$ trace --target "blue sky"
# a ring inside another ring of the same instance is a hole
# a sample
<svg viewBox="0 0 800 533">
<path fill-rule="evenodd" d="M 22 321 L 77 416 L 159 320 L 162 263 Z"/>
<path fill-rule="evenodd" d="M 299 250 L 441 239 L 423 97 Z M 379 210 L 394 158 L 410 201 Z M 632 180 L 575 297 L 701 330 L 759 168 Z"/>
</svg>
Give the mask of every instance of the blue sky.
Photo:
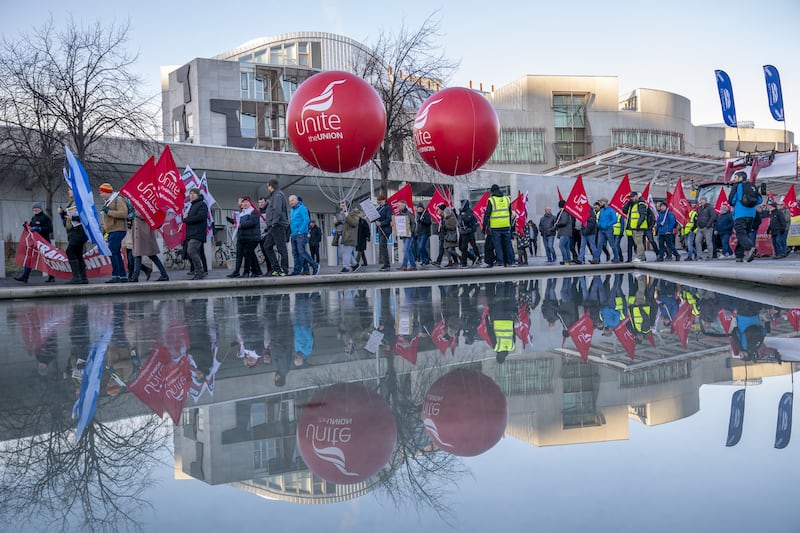
<svg viewBox="0 0 800 533">
<path fill-rule="evenodd" d="M 462 62 L 450 85 L 479 84 L 500 86 L 528 74 L 559 75 L 618 75 L 621 94 L 636 88 L 653 88 L 675 92 L 691 99 L 694 124 L 722 123 L 713 70 L 724 69 L 732 79 L 738 119 L 755 121 L 757 127 L 783 129 L 769 114 L 762 65 L 775 64 L 781 75 L 788 130 L 800 130 L 800 43 L 796 36 L 800 18 L 800 1 L 777 0 L 767 3 L 739 0 L 649 2 L 614 4 L 576 0 L 572 2 L 524 3 L 507 0 L 483 1 L 413 0 L 391 3 L 329 0 L 271 4 L 247 2 L 159 1 L 147 0 L 125 3 L 91 0 L 73 3 L 39 0 L 33 10 L 30 1 L 1 0 L 0 35 L 13 39 L 20 31 L 44 24 L 50 12 L 57 24 L 71 13 L 78 21 L 131 21 L 131 49 L 139 51 L 138 71 L 145 77 L 147 94 L 158 94 L 160 65 L 180 65 L 196 57 L 210 57 L 252 39 L 296 31 L 324 31 L 342 34 L 367 44 L 375 41 L 381 32 L 396 33 L 402 24 L 415 30 L 435 10 L 441 23 L 441 44 L 448 57 Z"/>
</svg>

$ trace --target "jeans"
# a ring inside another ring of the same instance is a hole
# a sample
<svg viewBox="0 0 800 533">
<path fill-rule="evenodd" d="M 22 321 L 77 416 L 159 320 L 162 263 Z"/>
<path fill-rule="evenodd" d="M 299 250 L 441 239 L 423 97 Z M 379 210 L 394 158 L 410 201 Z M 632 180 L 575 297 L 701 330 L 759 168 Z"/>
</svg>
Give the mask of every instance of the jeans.
<svg viewBox="0 0 800 533">
<path fill-rule="evenodd" d="M 696 232 L 690 232 L 685 235 L 685 240 L 687 248 L 687 259 L 693 259 L 697 257 L 695 245 L 696 237 Z"/>
<path fill-rule="evenodd" d="M 305 269 L 306 265 L 310 268 L 312 273 L 316 269 L 317 264 L 311 256 L 306 247 L 308 241 L 308 237 L 307 233 L 299 233 L 291 236 L 292 251 L 294 262 L 292 275 L 297 275 Z"/>
<path fill-rule="evenodd" d="M 675 247 L 675 235 L 671 233 L 668 234 L 659 234 L 658 236 L 659 248 L 657 254 L 658 259 L 662 259 L 669 255 L 673 255 L 677 259 L 681 258 Z"/>
<path fill-rule="evenodd" d="M 491 232 L 494 243 L 498 266 L 502 265 L 507 266 L 514 265 L 515 261 L 513 247 L 511 241 L 511 235 L 510 228 L 492 228 Z"/>
<path fill-rule="evenodd" d="M 570 236 L 560 236 L 559 239 L 559 246 L 562 258 L 562 263 L 569 263 L 572 257 L 571 252 L 572 240 Z"/>
<path fill-rule="evenodd" d="M 732 255 L 732 251 L 730 247 L 730 241 L 731 235 L 730 231 L 725 233 L 720 233 L 719 236 L 721 241 L 722 249 L 722 254 L 728 256 Z"/>
<path fill-rule="evenodd" d="M 593 256 L 594 261 L 599 261 L 604 246 L 608 243 L 612 247 L 613 260 L 620 260 L 622 255 L 618 256 L 614 241 L 613 228 L 608 228 L 606 229 L 598 229 L 597 240 L 597 244 Z"/>
<path fill-rule="evenodd" d="M 121 251 L 121 244 L 127 232 L 123 231 L 116 231 L 108 234 L 108 243 L 111 254 L 112 277 L 119 278 L 123 278 L 127 279 L 127 275 L 124 264 Z"/>
<path fill-rule="evenodd" d="M 416 258 L 418 258 L 420 262 L 425 263 L 430 262 L 430 257 L 428 249 L 428 242 L 431 236 L 427 235 L 418 235 L 416 242 Z"/>
<path fill-rule="evenodd" d="M 554 244 L 555 236 L 551 235 L 549 236 L 544 236 L 543 239 L 546 254 L 546 258 L 547 262 L 552 263 L 556 262 L 557 260 Z"/>
<path fill-rule="evenodd" d="M 355 260 L 355 247 L 350 245 L 344 245 L 340 244 L 339 248 L 341 253 L 343 269 L 351 268 L 357 264 Z"/>
<path fill-rule="evenodd" d="M 409 267 L 416 268 L 416 264 L 415 260 L 413 247 L 414 239 L 409 237 L 401 238 L 403 245 L 403 254 L 402 267 Z"/>
<path fill-rule="evenodd" d="M 587 246 L 593 259 L 596 254 L 599 260 L 600 251 L 596 247 L 596 235 L 581 235 L 581 242 L 578 257 L 578 261 L 582 263 L 585 261 L 586 251 Z"/>
</svg>

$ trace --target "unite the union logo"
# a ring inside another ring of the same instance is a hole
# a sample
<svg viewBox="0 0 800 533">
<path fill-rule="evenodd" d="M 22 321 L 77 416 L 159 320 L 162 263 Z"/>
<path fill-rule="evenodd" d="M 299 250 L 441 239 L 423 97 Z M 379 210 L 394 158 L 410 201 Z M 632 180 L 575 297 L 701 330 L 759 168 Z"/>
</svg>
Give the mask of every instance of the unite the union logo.
<svg viewBox="0 0 800 533">
<path fill-rule="evenodd" d="M 295 129 L 298 135 L 309 135 L 309 141 L 333 139 L 342 139 L 343 135 L 341 131 L 341 117 L 334 113 L 325 113 L 334 105 L 334 87 L 343 84 L 348 80 L 341 79 L 330 82 L 320 94 L 308 100 L 302 107 L 299 121 L 295 121 Z M 316 114 L 309 113 L 307 117 L 306 112 L 315 112 Z"/>
</svg>

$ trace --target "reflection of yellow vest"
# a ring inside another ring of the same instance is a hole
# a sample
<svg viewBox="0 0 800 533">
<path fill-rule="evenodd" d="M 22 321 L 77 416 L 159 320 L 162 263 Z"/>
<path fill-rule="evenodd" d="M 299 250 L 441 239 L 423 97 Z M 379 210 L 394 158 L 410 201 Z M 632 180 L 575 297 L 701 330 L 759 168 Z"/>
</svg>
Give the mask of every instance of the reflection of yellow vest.
<svg viewBox="0 0 800 533">
<path fill-rule="evenodd" d="M 496 339 L 494 350 L 498 352 L 503 351 L 512 351 L 515 345 L 514 340 L 514 325 L 512 320 L 493 320 L 493 326 Z"/>
<path fill-rule="evenodd" d="M 489 198 L 492 208 L 490 216 L 490 228 L 502 229 L 510 227 L 510 214 L 509 210 L 510 202 L 510 198 L 506 196 L 501 197 L 493 196 Z"/>
<path fill-rule="evenodd" d="M 615 304 L 614 308 L 619 314 L 620 319 L 624 319 L 625 315 L 625 311 L 626 305 L 625 299 L 622 297 L 615 297 Z"/>
<path fill-rule="evenodd" d="M 631 309 L 631 314 L 633 326 L 636 331 L 644 334 L 649 333 L 652 328 L 653 327 L 649 324 L 645 331 L 644 326 L 644 321 L 645 315 L 650 320 L 650 306 L 645 305 L 643 306 L 633 306 Z"/>
<path fill-rule="evenodd" d="M 691 305 L 692 309 L 692 315 L 697 316 L 700 314 L 699 309 L 697 305 L 697 300 L 693 294 L 689 292 L 684 290 L 682 294 L 684 300 Z"/>
</svg>

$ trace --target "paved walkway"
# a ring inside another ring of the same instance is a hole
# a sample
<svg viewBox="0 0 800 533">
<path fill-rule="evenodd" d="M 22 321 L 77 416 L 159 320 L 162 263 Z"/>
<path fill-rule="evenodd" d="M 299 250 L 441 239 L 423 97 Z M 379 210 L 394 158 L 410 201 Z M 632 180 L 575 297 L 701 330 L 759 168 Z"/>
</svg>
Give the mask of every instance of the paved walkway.
<svg viewBox="0 0 800 533">
<path fill-rule="evenodd" d="M 171 270 L 169 282 L 145 282 L 143 275 L 140 283 L 106 284 L 104 279 L 91 281 L 89 285 L 69 285 L 62 281 L 51 284 L 44 283 L 45 278 L 37 273 L 32 274 L 28 285 L 13 280 L 13 272 L 6 278 L 0 280 L 0 300 L 126 294 L 133 292 L 150 293 L 190 290 L 229 290 L 233 289 L 290 287 L 294 290 L 310 285 L 320 286 L 345 284 L 376 283 L 387 280 L 425 280 L 431 282 L 468 278 L 537 276 L 555 275 L 560 276 L 578 273 L 585 275 L 600 271 L 637 269 L 655 273 L 669 274 L 681 277 L 695 277 L 741 284 L 742 288 L 751 290 L 759 286 L 788 287 L 793 294 L 800 286 L 800 254 L 796 253 L 780 260 L 758 259 L 750 263 L 737 263 L 732 259 L 690 262 L 666 262 L 658 263 L 651 259 L 643 263 L 635 263 L 588 265 L 546 265 L 544 258 L 534 258 L 530 265 L 510 268 L 440 268 L 431 266 L 408 272 L 399 270 L 397 264 L 390 272 L 382 272 L 374 265 L 363 267 L 354 273 L 341 273 L 339 267 L 323 266 L 317 276 L 293 276 L 277 278 L 226 278 L 230 270 L 214 269 L 203 281 L 191 281 L 184 270 Z"/>
</svg>

